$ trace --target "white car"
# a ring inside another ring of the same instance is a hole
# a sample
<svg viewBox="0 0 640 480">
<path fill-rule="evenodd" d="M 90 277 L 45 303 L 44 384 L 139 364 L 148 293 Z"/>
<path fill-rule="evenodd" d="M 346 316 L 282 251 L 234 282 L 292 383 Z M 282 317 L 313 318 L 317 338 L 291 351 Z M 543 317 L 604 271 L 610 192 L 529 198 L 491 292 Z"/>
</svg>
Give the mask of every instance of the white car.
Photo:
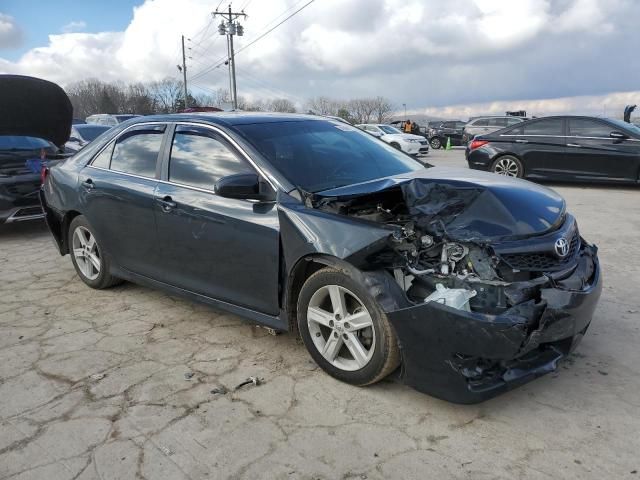
<svg viewBox="0 0 640 480">
<path fill-rule="evenodd" d="M 401 150 L 406 153 L 412 155 L 427 154 L 429 151 L 429 143 L 427 139 L 421 136 L 401 132 L 400 130 L 390 125 L 384 124 L 360 124 L 355 126 L 379 138 L 394 147 Z"/>
</svg>

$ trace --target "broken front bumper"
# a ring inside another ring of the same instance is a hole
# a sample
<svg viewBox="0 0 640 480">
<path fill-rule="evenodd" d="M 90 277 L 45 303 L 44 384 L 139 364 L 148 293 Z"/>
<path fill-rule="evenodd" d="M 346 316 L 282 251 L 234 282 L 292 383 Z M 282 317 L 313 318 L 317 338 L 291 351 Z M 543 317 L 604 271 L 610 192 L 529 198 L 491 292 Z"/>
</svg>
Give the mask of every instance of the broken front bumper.
<svg viewBox="0 0 640 480">
<path fill-rule="evenodd" d="M 595 247 L 588 247 L 582 252 L 578 265 L 572 274 L 561 281 L 550 280 L 548 285 L 540 290 L 539 298 L 514 307 L 500 315 L 488 315 L 454 309 L 438 303 L 432 302 L 394 311 L 387 314 L 399 338 L 402 355 L 401 377 L 403 382 L 422 392 L 456 403 L 470 404 L 480 402 L 555 370 L 558 362 L 567 356 L 579 342 L 589 325 L 602 289 L 600 270 Z"/>
</svg>

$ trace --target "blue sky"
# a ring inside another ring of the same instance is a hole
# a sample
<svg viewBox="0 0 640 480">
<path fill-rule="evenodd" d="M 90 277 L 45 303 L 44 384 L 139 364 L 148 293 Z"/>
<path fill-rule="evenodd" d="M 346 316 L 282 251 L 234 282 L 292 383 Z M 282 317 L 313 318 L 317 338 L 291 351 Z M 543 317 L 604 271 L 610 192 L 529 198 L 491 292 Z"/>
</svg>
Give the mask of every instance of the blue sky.
<svg viewBox="0 0 640 480">
<path fill-rule="evenodd" d="M 49 34 L 63 33 L 63 28 L 73 22 L 86 22 L 86 28 L 75 30 L 91 33 L 107 31 L 123 31 L 131 21 L 134 6 L 143 3 L 138 0 L 111 0 L 107 1 L 91 0 L 1 0 L 0 5 L 0 11 L 13 17 L 24 33 L 24 41 L 20 47 L 2 50 L 2 57 L 8 60 L 15 61 L 23 54 L 32 48 L 47 45 Z"/>
</svg>

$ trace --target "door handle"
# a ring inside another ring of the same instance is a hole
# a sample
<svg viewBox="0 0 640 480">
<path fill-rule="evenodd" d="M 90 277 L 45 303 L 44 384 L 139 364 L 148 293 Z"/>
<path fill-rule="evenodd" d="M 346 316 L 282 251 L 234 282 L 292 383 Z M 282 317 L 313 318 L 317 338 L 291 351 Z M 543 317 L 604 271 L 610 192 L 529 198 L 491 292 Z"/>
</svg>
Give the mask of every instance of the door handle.
<svg viewBox="0 0 640 480">
<path fill-rule="evenodd" d="M 582 145 L 578 144 L 569 143 L 565 145 L 568 147 L 575 147 L 580 148 L 581 146 Z"/>
<path fill-rule="evenodd" d="M 524 139 L 516 139 L 515 142 L 518 143 L 524 144 L 528 143 L 528 140 Z"/>
<path fill-rule="evenodd" d="M 157 203 L 159 203 L 161 207 L 164 212 L 169 212 L 175 208 L 177 207 L 177 203 L 173 201 L 171 197 L 170 196 L 166 196 L 162 198 L 156 198 Z"/>
<path fill-rule="evenodd" d="M 95 185 L 93 181 L 89 178 L 82 182 L 81 185 L 87 189 L 90 189 L 88 190 L 95 188 Z"/>
</svg>

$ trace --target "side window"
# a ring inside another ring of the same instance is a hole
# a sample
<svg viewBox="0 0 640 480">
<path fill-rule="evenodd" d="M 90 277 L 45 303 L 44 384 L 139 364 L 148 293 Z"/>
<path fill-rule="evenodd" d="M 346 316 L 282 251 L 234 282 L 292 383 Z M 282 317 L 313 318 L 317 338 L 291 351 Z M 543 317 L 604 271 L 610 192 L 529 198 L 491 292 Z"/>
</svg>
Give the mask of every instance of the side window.
<svg viewBox="0 0 640 480">
<path fill-rule="evenodd" d="M 609 135 L 613 128 L 597 121 L 586 119 L 569 119 L 569 136 L 590 137 L 598 137 L 609 138 Z"/>
<path fill-rule="evenodd" d="M 529 124 L 523 125 L 524 135 L 538 135 L 559 136 L 563 135 L 562 126 L 562 119 L 556 119 L 547 119 L 533 122 Z"/>
<path fill-rule="evenodd" d="M 205 129 L 196 129 L 189 127 L 178 127 L 174 136 L 171 151 L 169 165 L 169 180 L 176 183 L 212 190 L 216 181 L 225 176 L 240 173 L 251 173 L 255 171 L 251 165 L 229 148 L 226 143 L 214 133 Z"/>
<path fill-rule="evenodd" d="M 163 136 L 164 127 L 156 129 L 152 127 L 150 129 L 134 130 L 127 132 L 118 138 L 113 151 L 110 168 L 113 170 L 151 178 L 155 178 L 156 165 Z"/>
<path fill-rule="evenodd" d="M 476 120 L 475 120 L 472 125 L 473 126 L 475 127 L 480 126 L 488 126 L 489 124 L 489 119 L 485 118 L 480 119 Z"/>
<path fill-rule="evenodd" d="M 489 119 L 489 126 L 498 127 L 505 127 L 507 124 L 507 119 L 503 118 L 493 118 Z"/>
<path fill-rule="evenodd" d="M 442 128 L 455 128 L 455 123 L 453 122 L 445 122 L 442 124 Z"/>
<path fill-rule="evenodd" d="M 110 166 L 111 158 L 114 146 L 114 142 L 111 142 L 107 147 L 103 149 L 101 153 L 98 154 L 93 160 L 91 164 L 93 166 L 108 169 Z"/>
<path fill-rule="evenodd" d="M 516 124 L 521 123 L 521 120 L 514 118 L 508 118 L 507 121 L 507 125 L 511 126 Z"/>
</svg>

